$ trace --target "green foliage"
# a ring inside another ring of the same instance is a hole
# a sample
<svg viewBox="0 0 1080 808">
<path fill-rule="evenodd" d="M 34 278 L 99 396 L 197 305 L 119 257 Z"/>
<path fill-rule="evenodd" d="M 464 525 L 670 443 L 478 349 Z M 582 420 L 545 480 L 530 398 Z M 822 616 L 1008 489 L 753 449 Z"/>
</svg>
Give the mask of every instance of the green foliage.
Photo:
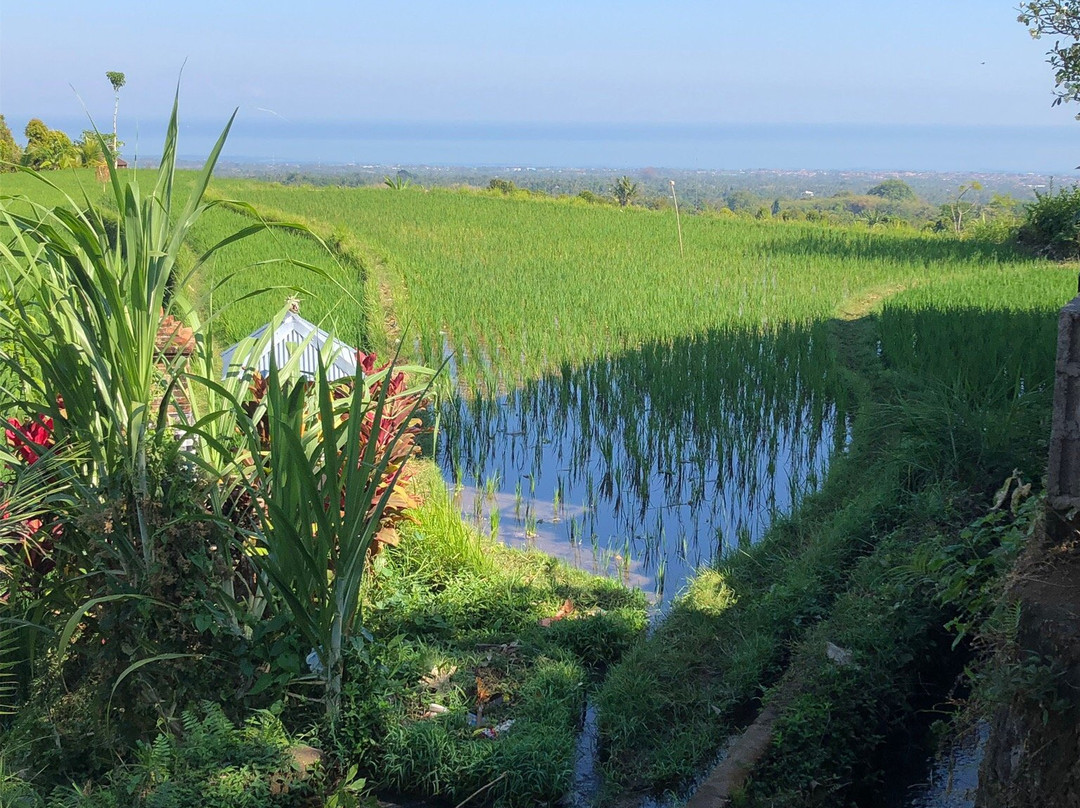
<svg viewBox="0 0 1080 808">
<path fill-rule="evenodd" d="M 313 791 L 312 783 L 299 773 L 289 751 L 292 744 L 278 717 L 267 711 L 257 712 L 238 729 L 218 705 L 206 702 L 197 710 L 184 710 L 176 730 L 160 732 L 152 742 L 140 744 L 135 760 L 128 766 L 113 771 L 107 784 L 96 787 L 56 789 L 48 804 L 76 808 L 109 808 L 123 806 L 135 808 L 178 808 L 195 805 L 217 808 L 261 808 L 265 806 L 299 806 L 308 804 Z"/>
<path fill-rule="evenodd" d="M 1047 61 L 1054 73 L 1055 85 L 1054 105 L 1080 100 L 1080 19 L 1080 4 L 1075 0 L 1029 0 L 1020 4 L 1017 21 L 1026 26 L 1033 38 L 1038 39 L 1045 35 L 1065 38 L 1056 40 L 1047 55 Z"/>
<path fill-rule="evenodd" d="M 492 178 L 488 185 L 488 189 L 494 191 L 507 195 L 512 195 L 518 190 L 515 182 L 499 178 Z"/>
<path fill-rule="evenodd" d="M 156 336 L 163 311 L 175 311 L 183 322 L 189 314 L 178 291 L 186 285 L 176 265 L 187 230 L 204 208 L 200 199 L 224 140 L 223 133 L 182 213 L 173 211 L 173 187 L 175 170 L 176 108 L 175 104 L 163 161 L 153 192 L 144 200 L 138 186 L 111 173 L 112 200 L 121 212 L 120 238 L 112 244 L 102 214 L 86 199 L 81 206 L 69 197 L 67 206 L 50 209 L 26 200 L 31 214 L 19 213 L 14 200 L 3 200 L 2 220 L 16 237 L 13 247 L 2 247 L 8 283 L 18 291 L 18 298 L 0 308 L 0 329 L 13 335 L 32 364 L 27 368 L 21 355 L 0 354 L 0 358 L 35 394 L 24 406 L 45 412 L 54 419 L 57 440 L 85 444 L 90 463 L 83 474 L 90 487 L 104 486 L 123 477 L 140 509 L 149 490 L 146 475 L 148 451 L 161 432 L 153 429 L 164 416 L 168 398 L 162 394 Z M 143 535 L 143 554 L 151 553 Z"/>
<path fill-rule="evenodd" d="M 14 171 L 21 160 L 22 151 L 16 142 L 12 133 L 2 114 L 0 114 L 0 172 Z"/>
<path fill-rule="evenodd" d="M 866 194 L 898 202 L 913 200 L 917 197 L 914 192 L 903 180 L 897 179 L 887 179 L 869 189 Z"/>
<path fill-rule="evenodd" d="M 36 170 L 52 170 L 71 167 L 78 164 L 78 152 L 68 135 L 59 130 L 51 130 L 39 118 L 29 120 L 24 133 L 27 139 L 27 144 L 22 154 L 21 160 L 23 165 Z"/>
<path fill-rule="evenodd" d="M 25 779 L 25 775 L 12 770 L 5 754 L 0 754 L 0 808 L 44 808 L 45 800 L 32 783 Z"/>
<path fill-rule="evenodd" d="M 924 685 L 919 676 L 924 669 L 947 679 L 940 613 L 929 605 L 926 594 L 891 572 L 910 550 L 910 538 L 898 533 L 886 539 L 853 569 L 846 591 L 834 604 L 827 619 L 811 629 L 797 646 L 785 677 L 764 700 L 778 702 L 780 715 L 773 727 L 773 740 L 768 753 L 755 770 L 747 805 L 812 805 L 843 806 L 867 802 L 877 792 L 885 742 L 900 732 L 918 707 L 917 695 Z"/>
<path fill-rule="evenodd" d="M 112 71 L 106 71 L 106 77 L 109 81 L 113 89 L 116 94 L 124 85 L 125 87 L 126 79 L 124 72 Z"/>
<path fill-rule="evenodd" d="M 954 635 L 950 650 L 971 641 L 970 633 L 1001 609 L 1002 581 L 1030 529 L 1037 507 L 1028 486 L 1010 476 L 996 498 L 994 509 L 965 526 L 956 523 L 963 518 L 928 489 L 922 498 L 946 530 L 927 539 L 908 530 L 891 534 L 854 570 L 846 593 L 837 601 L 828 618 L 800 643 L 783 682 L 774 688 L 772 698 L 781 710 L 770 751 L 755 773 L 744 804 L 750 806 L 819 804 L 840 806 L 867 801 L 876 793 L 882 770 L 888 768 L 889 744 L 910 745 L 904 733 L 927 685 L 920 676 L 932 676 L 943 689 L 960 667 L 957 655 L 951 655 L 945 628 Z M 1024 667 L 1030 686 L 1044 679 Z M 829 642 L 847 657 L 826 654 Z M 991 675 L 1000 682 L 1000 670 Z"/>
<path fill-rule="evenodd" d="M 173 205 L 177 111 L 174 104 L 161 167 L 148 194 L 135 177 L 122 182 L 109 153 L 111 204 L 120 211 L 119 225 L 85 195 L 79 203 L 39 176 L 34 179 L 60 197 L 56 208 L 25 197 L 4 197 L 0 203 L 5 240 L 1 245 L 5 294 L 0 299 L 0 360 L 9 404 L 52 426 L 63 466 L 40 466 L 62 475 L 48 481 L 57 493 L 70 486 L 66 520 L 48 523 L 48 568 L 19 563 L 18 587 L 4 585 L 3 626 L 18 625 L 41 643 L 59 637 L 58 647 L 42 660 L 23 654 L 25 681 L 32 682 L 31 702 L 16 722 L 34 758 L 55 778 L 74 768 L 88 777 L 146 736 L 157 720 L 175 721 L 184 705 L 200 697 L 234 696 L 255 671 L 238 671 L 231 663 L 246 652 L 245 624 L 266 605 L 244 600 L 234 588 L 246 563 L 229 525 L 205 509 L 222 481 L 199 475 L 243 461 L 233 444 L 228 461 L 215 468 L 200 451 L 186 452 L 172 430 L 178 390 L 198 409 L 182 355 L 166 354 L 156 340 L 164 311 L 184 321 L 192 314 L 182 296 L 188 277 L 180 270 L 185 238 L 195 220 L 211 207 L 202 197 L 227 131 L 223 133 L 202 172 L 193 176 L 186 205 Z M 193 261 L 196 270 L 224 246 L 271 226 L 259 222 L 225 235 Z M 195 358 L 209 377 L 203 385 L 220 391 L 207 338 L 194 339 Z M 3 561 L 9 572 L 14 558 L 5 535 Z M 206 437 L 215 437 L 205 421 L 192 430 Z M 56 508 L 56 497 L 33 504 Z M 30 133 L 39 137 L 45 126 L 34 124 Z"/>
<path fill-rule="evenodd" d="M 624 175 L 615 182 L 612 192 L 615 199 L 618 203 L 620 207 L 625 207 L 630 204 L 637 196 L 639 192 L 639 186 L 627 176 Z"/>
<path fill-rule="evenodd" d="M 79 164 L 83 166 L 95 166 L 105 162 L 103 145 L 99 133 L 92 129 L 90 130 L 83 130 L 81 139 L 76 141 L 75 145 L 79 153 Z"/>
<path fill-rule="evenodd" d="M 1022 485 L 1020 479 L 1010 475 L 999 492 L 994 509 L 961 530 L 956 536 L 944 537 L 917 552 L 908 569 L 931 585 L 938 601 L 955 615 L 944 626 L 955 634 L 954 647 L 967 640 L 986 623 L 1001 605 L 1003 580 L 1025 543 L 1034 525 L 1034 516 L 1044 500 L 1030 496 L 1031 484 Z"/>
<path fill-rule="evenodd" d="M 1056 259 L 1068 259 L 1080 256 L 1080 185 L 1069 189 L 1061 188 L 1055 194 L 1052 188 L 1048 193 L 1036 192 L 1036 201 L 1027 205 L 1025 220 L 1018 231 L 1017 240 L 1021 245 L 1037 254 Z"/>
<path fill-rule="evenodd" d="M 411 180 L 407 177 L 399 175 L 392 177 L 388 176 L 384 177 L 384 185 L 389 188 L 400 191 L 408 188 L 411 184 Z"/>
<path fill-rule="evenodd" d="M 296 628 L 315 650 L 325 674 L 327 715 L 331 723 L 338 715 L 345 646 L 359 635 L 359 596 L 368 556 L 407 460 L 413 454 L 416 426 L 413 419 L 426 394 L 432 373 L 421 367 L 395 368 L 392 363 L 381 370 L 361 374 L 349 388 L 328 381 L 322 357 L 313 388 L 294 374 L 283 376 L 272 361 L 263 404 L 268 447 L 265 451 L 260 409 L 252 416 L 247 437 L 252 458 L 264 453 L 266 466 L 256 466 L 246 484 L 251 497 L 265 503 L 255 509 L 262 530 L 252 560 L 277 596 L 287 604 Z M 420 386 L 406 387 L 403 373 L 421 380 Z"/>
<path fill-rule="evenodd" d="M 644 598 L 610 581 L 594 578 L 539 553 L 523 554 L 492 544 L 463 525 L 443 486 L 432 474 L 416 523 L 403 532 L 401 545 L 382 551 L 368 580 L 366 622 L 372 637 L 361 646 L 347 651 L 342 717 L 334 737 L 343 757 L 354 756 L 369 783 L 414 796 L 439 796 L 461 801 L 481 787 L 495 783 L 476 798 L 478 804 L 529 805 L 558 799 L 566 791 L 573 768 L 575 743 L 587 682 L 620 655 L 645 628 Z M 545 628 L 539 621 L 556 613 L 568 597 L 575 604 L 572 615 Z M 500 725 L 511 720 L 489 740 L 479 730 Z M 479 717 L 480 727 L 474 726 L 469 714 Z M 447 712 L 432 711 L 434 703 Z"/>
<path fill-rule="evenodd" d="M 609 753 L 604 773 L 613 781 L 632 786 L 671 790 L 685 784 L 739 726 L 763 688 L 775 682 L 783 670 L 790 645 L 825 616 L 843 583 L 846 570 L 869 549 L 865 541 L 865 525 L 884 518 L 890 504 L 890 479 L 875 478 L 870 486 L 861 482 L 859 496 L 846 501 L 854 468 L 845 464 L 820 493 L 810 496 L 799 515 L 778 523 L 758 545 L 732 553 L 720 562 L 720 570 L 699 576 L 645 643 L 638 644 L 612 671 L 596 697 L 600 734 Z"/>
<path fill-rule="evenodd" d="M 1015 475 L 1009 477 L 995 496 L 993 508 L 952 537 L 941 537 L 937 543 L 917 553 L 909 568 L 912 575 L 922 578 L 932 589 L 935 598 L 952 616 L 944 626 L 954 634 L 953 648 L 967 642 L 979 652 L 964 671 L 972 692 L 967 706 L 970 714 L 986 716 L 995 708 L 1018 701 L 1036 706 L 1042 713 L 1044 724 L 1049 716 L 1068 709 L 1071 700 L 1064 687 L 1066 677 L 1061 663 L 1046 660 L 1036 651 L 1023 647 L 1020 637 L 1021 604 L 1006 597 L 1006 581 L 1017 557 L 1033 536 L 1045 530 L 1046 496 L 1031 496 L 1031 486 Z"/>
<path fill-rule="evenodd" d="M 606 204 L 612 204 L 612 199 L 598 194 L 591 190 L 585 189 L 580 192 L 576 197 L 589 204 L 599 205 Z"/>
</svg>

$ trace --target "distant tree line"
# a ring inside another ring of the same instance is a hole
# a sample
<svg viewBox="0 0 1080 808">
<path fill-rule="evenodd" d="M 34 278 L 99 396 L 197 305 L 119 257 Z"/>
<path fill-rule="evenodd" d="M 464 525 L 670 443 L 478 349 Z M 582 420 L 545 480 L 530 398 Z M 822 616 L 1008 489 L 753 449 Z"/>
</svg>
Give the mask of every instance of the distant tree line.
<svg viewBox="0 0 1080 808">
<path fill-rule="evenodd" d="M 21 147 L 16 141 L 4 117 L 0 113 L 0 171 L 13 171 L 20 165 L 41 171 L 83 166 L 97 166 L 106 163 L 105 150 L 109 149 L 114 157 L 118 157 L 122 142 L 118 140 L 116 132 L 120 88 L 125 85 L 125 74 L 117 71 L 107 71 L 105 75 L 113 88 L 115 99 L 113 122 L 113 134 L 111 144 L 93 130 L 83 130 L 80 138 L 74 141 L 63 131 L 49 128 L 40 118 L 31 118 L 24 130 L 26 145 Z"/>
<path fill-rule="evenodd" d="M 0 113 L 0 171 L 13 171 L 19 165 L 41 171 L 83 166 L 96 166 L 105 162 L 104 149 L 111 145 L 106 142 L 103 149 L 103 140 L 94 130 L 84 130 L 79 139 L 73 140 L 63 131 L 49 128 L 41 119 L 33 118 L 27 124 L 24 130 L 26 142 L 22 147 L 16 140 L 4 117 Z"/>
</svg>

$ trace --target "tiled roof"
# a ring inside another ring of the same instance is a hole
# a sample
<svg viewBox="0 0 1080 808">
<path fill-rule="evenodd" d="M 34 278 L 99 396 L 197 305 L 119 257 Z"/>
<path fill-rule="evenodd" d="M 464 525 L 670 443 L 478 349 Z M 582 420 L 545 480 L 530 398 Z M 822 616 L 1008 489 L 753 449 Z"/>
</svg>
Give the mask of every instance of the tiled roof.
<svg viewBox="0 0 1080 808">
<path fill-rule="evenodd" d="M 171 314 L 167 314 L 162 317 L 158 330 L 155 342 L 157 351 L 167 358 L 172 358 L 180 355 L 189 357 L 195 350 L 195 338 L 192 330 Z"/>
</svg>

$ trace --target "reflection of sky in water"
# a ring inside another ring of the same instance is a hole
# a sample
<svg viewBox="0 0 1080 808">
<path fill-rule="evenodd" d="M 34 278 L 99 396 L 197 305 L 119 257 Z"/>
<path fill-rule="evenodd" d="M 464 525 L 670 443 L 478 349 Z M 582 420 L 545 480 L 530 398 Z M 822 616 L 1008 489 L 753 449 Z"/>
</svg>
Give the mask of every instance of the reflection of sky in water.
<svg viewBox="0 0 1080 808">
<path fill-rule="evenodd" d="M 924 782 L 911 786 L 903 800 L 903 805 L 909 808 L 974 808 L 978 781 L 978 770 L 983 757 L 990 727 L 983 721 L 973 729 L 950 740 L 944 749 L 929 762 L 928 776 Z"/>
<path fill-rule="evenodd" d="M 552 375 L 495 398 L 478 395 L 457 399 L 444 406 L 438 453 L 441 466 L 455 488 L 462 512 L 511 546 L 535 547 L 591 571 L 617 576 L 649 592 L 677 593 L 696 567 L 712 562 L 720 553 L 761 537 L 776 513 L 787 513 L 800 496 L 821 481 L 832 449 L 845 438 L 835 430 L 839 412 L 831 394 L 834 383 L 820 331 L 792 328 L 765 337 L 747 332 L 726 332 L 667 345 L 646 347 L 632 354 Z"/>
</svg>

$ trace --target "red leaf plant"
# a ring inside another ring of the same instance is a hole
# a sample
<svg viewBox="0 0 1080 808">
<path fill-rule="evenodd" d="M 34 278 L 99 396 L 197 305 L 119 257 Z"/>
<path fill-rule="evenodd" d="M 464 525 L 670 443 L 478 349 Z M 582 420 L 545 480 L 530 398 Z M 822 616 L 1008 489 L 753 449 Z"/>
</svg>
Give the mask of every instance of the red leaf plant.
<svg viewBox="0 0 1080 808">
<path fill-rule="evenodd" d="M 54 540 L 60 538 L 62 526 L 54 516 L 24 518 L 14 529 L 19 554 L 31 570 L 37 575 L 45 575 L 55 567 L 52 555 Z M 5 434 L 6 442 L 26 465 L 34 465 L 41 456 L 55 445 L 53 418 L 40 416 L 23 422 L 15 418 L 8 419 Z M 0 516 L 5 522 L 11 518 L 8 502 L 0 498 Z"/>
<path fill-rule="evenodd" d="M 374 538 L 372 553 L 377 553 L 383 545 L 395 545 L 399 542 L 397 528 L 405 521 L 415 521 L 407 512 L 420 503 L 408 490 L 408 483 L 413 475 L 406 466 L 409 459 L 420 452 L 419 437 L 426 431 L 420 418 L 412 417 L 423 404 L 419 393 L 407 395 L 408 381 L 404 370 L 368 382 L 368 400 L 377 401 L 382 393 L 383 384 L 387 385 L 385 402 L 377 424 L 373 407 L 364 412 L 361 428 L 362 450 L 375 437 L 377 462 L 389 452 L 388 464 L 371 503 L 372 511 L 401 468 L 395 488 L 384 508 L 379 528 Z M 249 389 L 249 400 L 242 405 L 250 417 L 254 414 L 267 392 L 267 379 L 256 371 Z M 358 378 L 366 379 L 387 369 L 391 363 L 376 364 L 376 354 L 356 351 Z M 269 425 L 265 412 L 256 426 L 264 450 L 268 448 L 270 437 Z M 244 512 L 252 505 L 250 496 L 237 489 L 234 509 L 237 514 Z M 351 396 L 355 381 L 349 380 L 338 385 L 333 397 L 340 399 Z M 394 444 L 394 436 L 400 432 L 398 439 Z"/>
</svg>

